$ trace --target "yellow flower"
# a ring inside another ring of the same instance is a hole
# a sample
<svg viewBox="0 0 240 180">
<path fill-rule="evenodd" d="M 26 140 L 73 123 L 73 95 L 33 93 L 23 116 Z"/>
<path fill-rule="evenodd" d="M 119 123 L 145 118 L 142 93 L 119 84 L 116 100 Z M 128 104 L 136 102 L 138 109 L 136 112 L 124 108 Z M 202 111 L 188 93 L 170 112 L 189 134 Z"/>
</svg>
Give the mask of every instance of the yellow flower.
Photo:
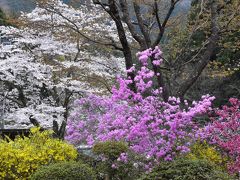
<svg viewBox="0 0 240 180">
<path fill-rule="evenodd" d="M 71 160 L 75 160 L 77 156 L 77 152 L 75 148 L 71 145 L 65 142 L 51 137 L 53 131 L 49 131 L 39 132 L 40 129 L 36 127 L 31 129 L 31 134 L 28 139 L 28 137 L 20 138 L 16 138 L 14 141 L 0 140 L 0 179 L 27 179 L 36 169 L 42 165 L 48 164 L 52 162 L 55 162 Z"/>
<path fill-rule="evenodd" d="M 218 167 L 223 169 L 226 168 L 227 164 L 228 158 L 223 156 L 219 151 L 217 151 L 216 147 L 210 145 L 205 141 L 203 142 L 198 142 L 193 145 L 190 152 L 186 157 L 190 159 L 201 159 L 206 160 L 212 163 Z"/>
</svg>

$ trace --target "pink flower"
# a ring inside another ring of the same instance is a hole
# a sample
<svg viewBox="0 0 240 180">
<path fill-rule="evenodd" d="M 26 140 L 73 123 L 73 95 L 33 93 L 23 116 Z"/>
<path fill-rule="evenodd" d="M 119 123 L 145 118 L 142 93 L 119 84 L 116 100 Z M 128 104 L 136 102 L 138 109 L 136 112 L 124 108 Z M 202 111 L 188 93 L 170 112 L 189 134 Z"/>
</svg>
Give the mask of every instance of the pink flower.
<svg viewBox="0 0 240 180">
<path fill-rule="evenodd" d="M 113 169 L 117 169 L 117 168 L 116 164 L 112 164 L 111 166 Z"/>
<path fill-rule="evenodd" d="M 240 102 L 238 99 L 234 98 L 230 98 L 229 101 L 231 105 L 232 106 L 223 106 L 222 109 L 215 109 L 214 111 L 216 115 L 215 116 L 211 118 L 212 122 L 199 132 L 198 135 L 203 138 L 208 140 L 211 144 L 214 144 L 218 146 L 228 154 L 231 158 L 233 162 L 228 165 L 229 170 L 232 172 L 239 172 L 240 170 L 240 133 L 239 135 L 240 129 Z"/>
<path fill-rule="evenodd" d="M 180 105 L 180 99 L 176 97 L 170 97 L 168 102 L 164 102 L 161 96 L 162 88 L 155 89 L 153 86 L 154 78 L 156 75 L 148 66 L 147 62 L 148 58 L 153 58 L 155 63 L 159 64 L 159 60 L 161 52 L 157 46 L 155 49 L 148 49 L 142 52 L 138 53 L 139 59 L 143 66 L 137 71 L 134 80 L 137 90 L 133 91 L 129 88 L 129 84 L 133 83 L 130 78 L 117 78 L 118 86 L 112 88 L 112 95 L 108 97 L 103 97 L 95 95 L 91 95 L 76 101 L 74 109 L 68 121 L 68 126 L 66 139 L 72 143 L 79 144 L 93 144 L 98 141 L 117 140 L 125 141 L 134 152 L 147 156 L 147 161 L 151 161 L 154 164 L 164 160 L 168 161 L 173 159 L 177 153 L 185 153 L 189 151 L 189 147 L 194 140 L 195 135 L 199 127 L 193 120 L 194 117 L 204 114 L 211 108 L 211 103 L 214 98 L 208 95 L 203 96 L 201 100 L 195 102 L 184 110 Z M 126 154 L 121 154 L 118 160 L 125 162 L 129 159 Z M 134 68 L 130 68 L 129 71 L 133 71 Z M 175 149 L 178 145 L 179 149 Z"/>
<path fill-rule="evenodd" d="M 159 66 L 161 63 L 161 61 L 159 60 L 154 60 L 153 63 L 155 66 Z"/>
</svg>

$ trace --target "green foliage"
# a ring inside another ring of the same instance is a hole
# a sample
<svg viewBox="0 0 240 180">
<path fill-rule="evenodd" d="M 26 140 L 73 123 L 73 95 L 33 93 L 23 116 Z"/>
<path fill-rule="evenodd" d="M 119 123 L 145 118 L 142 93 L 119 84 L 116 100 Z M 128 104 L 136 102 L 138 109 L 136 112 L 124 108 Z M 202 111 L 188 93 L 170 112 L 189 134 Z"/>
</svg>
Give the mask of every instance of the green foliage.
<svg viewBox="0 0 240 180">
<path fill-rule="evenodd" d="M 82 153 L 78 153 L 77 161 L 83 162 L 88 165 L 92 167 L 94 167 L 97 162 L 97 161 L 96 157 L 95 157 L 91 155 L 93 154 L 89 155 Z"/>
<path fill-rule="evenodd" d="M 240 33 L 239 26 L 240 26 L 239 22 L 240 18 L 239 9 L 239 0 L 223 1 L 225 0 L 217 0 L 214 2 L 218 5 L 219 9 L 217 22 L 219 27 L 222 31 L 220 35 L 218 43 L 218 47 L 212 60 L 214 60 L 219 63 L 220 63 L 224 66 L 225 70 L 229 71 L 229 73 L 225 75 L 230 75 L 234 72 L 240 70 L 239 65 L 239 60 L 240 54 L 239 52 L 240 48 L 239 37 Z M 206 12 L 202 9 L 210 9 L 210 3 L 202 3 L 202 1 L 195 0 L 192 4 L 192 8 L 190 12 L 189 21 L 189 29 L 191 29 L 195 26 L 199 27 L 197 31 L 193 34 L 191 46 L 201 47 L 204 41 L 206 41 L 209 36 L 211 32 L 210 26 L 211 22 L 211 16 Z M 218 73 L 221 73 L 222 68 Z"/>
<path fill-rule="evenodd" d="M 61 57 L 60 54 L 57 58 L 58 61 L 63 62 L 65 61 L 65 57 L 62 55 Z"/>
<path fill-rule="evenodd" d="M 188 92 L 186 93 L 185 98 L 189 100 L 200 98 L 204 94 L 208 94 L 209 92 L 216 97 L 215 105 L 218 106 L 228 101 L 229 97 L 239 97 L 240 93 L 239 88 L 239 78 L 235 81 L 236 74 L 240 72 L 240 43 L 239 39 L 240 33 L 240 21 L 239 0 L 233 0 L 229 1 L 221 0 L 214 1 L 218 9 L 216 22 L 220 31 L 216 49 L 212 54 L 210 58 L 210 62 L 204 70 L 201 75 Z M 206 50 L 205 48 L 211 34 L 211 24 L 212 20 L 211 13 L 211 1 L 193 0 L 188 14 L 188 18 L 185 27 L 181 27 L 182 23 L 167 32 L 169 40 L 167 44 L 163 47 L 168 57 L 165 57 L 176 67 L 177 71 L 170 71 L 170 83 L 174 82 L 171 78 L 171 74 L 177 73 L 173 78 L 177 77 L 176 82 L 177 85 L 186 79 L 190 73 L 195 71 L 196 65 Z M 178 90 L 178 86 L 170 84 L 172 93 L 175 94 Z"/>
<path fill-rule="evenodd" d="M 7 24 L 6 20 L 6 16 L 4 12 L 3 12 L 1 8 L 0 9 L 0 26 L 5 25 Z"/>
<path fill-rule="evenodd" d="M 219 169 L 226 170 L 227 164 L 227 157 L 224 157 L 221 153 L 216 150 L 216 147 L 212 146 L 211 146 L 205 141 L 203 142 L 198 142 L 194 144 L 191 148 L 191 149 L 190 153 L 185 157 L 192 160 L 205 160 L 211 163 L 217 167 L 219 167 Z"/>
<path fill-rule="evenodd" d="M 88 165 L 80 163 L 81 162 L 60 162 L 62 163 L 57 163 L 46 166 L 43 166 L 36 171 L 31 177 L 30 179 L 33 180 L 50 180 L 48 179 L 55 180 L 95 180 L 96 178 L 96 176 L 93 170 Z"/>
<path fill-rule="evenodd" d="M 52 163 L 64 161 L 68 161 L 75 160 L 77 156 L 77 151 L 73 146 L 66 143 L 58 139 L 52 139 L 52 131 L 46 131 L 40 132 L 38 128 L 32 128 L 31 133 L 29 137 L 23 137 L 25 138 L 18 137 L 13 141 L 9 139 L 5 140 L 0 140 L 0 160 L 1 158 L 0 167 L 0 179 L 27 179 L 36 169 L 42 165 L 46 165 Z"/>
<path fill-rule="evenodd" d="M 105 141 L 107 142 L 102 142 L 95 144 L 93 148 L 93 152 L 98 155 L 104 155 L 104 156 L 112 161 L 116 160 L 120 155 L 120 154 L 128 151 L 128 147 L 126 143 L 122 142 L 112 141 Z"/>
<path fill-rule="evenodd" d="M 228 180 L 232 179 L 228 174 L 223 172 L 219 171 L 216 170 L 215 166 L 214 166 L 208 162 L 203 160 L 196 160 L 182 159 L 178 159 L 172 162 L 163 162 L 150 173 L 141 178 L 141 180 L 156 180 L 154 179 L 161 180 L 212 180 Z"/>
<path fill-rule="evenodd" d="M 102 175 L 102 178 L 108 178 L 112 180 L 117 179 L 131 180 L 134 179 L 140 174 L 136 168 L 134 168 L 133 163 L 133 159 L 134 155 L 129 149 L 126 143 L 122 142 L 112 141 L 109 141 L 105 142 L 101 142 L 96 144 L 93 148 L 93 153 L 97 155 L 101 158 L 101 161 L 97 163 L 96 168 L 99 175 Z M 127 156 L 127 157 L 123 163 L 123 160 L 122 162 L 120 156 L 123 154 Z"/>
</svg>

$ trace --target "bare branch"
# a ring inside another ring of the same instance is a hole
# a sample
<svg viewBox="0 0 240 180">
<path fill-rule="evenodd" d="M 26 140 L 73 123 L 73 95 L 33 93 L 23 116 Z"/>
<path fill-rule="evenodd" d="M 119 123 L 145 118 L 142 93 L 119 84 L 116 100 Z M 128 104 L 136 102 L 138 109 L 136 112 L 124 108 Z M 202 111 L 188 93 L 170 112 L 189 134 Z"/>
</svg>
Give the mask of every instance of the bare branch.
<svg viewBox="0 0 240 180">
<path fill-rule="evenodd" d="M 165 27 L 168 21 L 172 14 L 174 9 L 175 9 L 175 5 L 179 2 L 179 0 L 173 1 L 175 0 L 171 0 L 171 4 L 169 9 L 166 15 L 162 24 L 161 25 L 160 20 L 157 14 L 158 14 L 158 10 L 156 13 L 156 16 L 159 28 L 159 32 L 157 37 L 151 47 L 153 48 L 158 45 L 161 40 L 163 36 L 165 31 Z M 157 4 L 155 3 L 155 11 L 159 9 L 157 7 L 156 9 Z"/>
<path fill-rule="evenodd" d="M 129 11 L 127 3 L 125 0 L 119 0 L 121 8 L 123 15 L 122 19 L 127 25 L 130 32 L 135 40 L 142 46 L 144 46 L 145 43 L 143 37 L 140 36 L 133 25 L 132 21 L 131 23 L 131 18 L 129 14 Z"/>
<path fill-rule="evenodd" d="M 183 83 L 182 83 L 177 92 L 180 98 L 181 97 L 183 100 L 183 97 L 187 91 L 196 81 L 201 74 L 203 70 L 207 65 L 210 60 L 211 60 L 211 56 L 212 56 L 217 46 L 217 43 L 219 39 L 219 33 L 220 31 L 217 22 L 217 6 L 214 0 L 211 0 L 211 34 L 209 38 L 209 42 L 206 47 L 206 49 L 204 53 L 201 57 L 198 63 L 195 67 L 195 71 L 192 72 L 187 80 Z"/>
<path fill-rule="evenodd" d="M 136 13 L 136 19 L 137 17 L 139 27 L 144 37 L 145 41 L 144 45 L 145 43 L 145 45 L 144 49 L 149 48 L 151 44 L 151 40 L 149 34 L 146 29 L 144 23 L 143 19 L 142 19 L 139 5 L 134 1 L 133 3 L 134 7 L 135 15 Z"/>
<path fill-rule="evenodd" d="M 123 48 L 116 45 L 116 44 L 104 42 L 97 41 L 93 39 L 81 32 L 76 24 L 77 23 L 75 23 L 71 20 L 65 16 L 60 12 L 55 10 L 54 9 L 53 11 L 54 7 L 51 7 L 53 9 L 46 8 L 45 9 L 50 12 L 58 14 L 60 16 L 68 22 L 74 26 L 75 27 L 70 26 L 66 26 L 69 28 L 73 30 L 79 34 L 86 39 L 94 43 L 107 46 L 111 46 L 115 48 L 117 50 L 123 51 Z"/>
</svg>

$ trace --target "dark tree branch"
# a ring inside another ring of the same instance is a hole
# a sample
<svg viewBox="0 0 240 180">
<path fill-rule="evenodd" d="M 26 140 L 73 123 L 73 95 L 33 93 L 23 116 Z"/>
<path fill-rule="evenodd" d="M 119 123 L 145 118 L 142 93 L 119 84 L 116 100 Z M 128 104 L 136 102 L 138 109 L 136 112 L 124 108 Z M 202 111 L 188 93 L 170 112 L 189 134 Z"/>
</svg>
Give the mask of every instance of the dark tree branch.
<svg viewBox="0 0 240 180">
<path fill-rule="evenodd" d="M 156 18 L 157 22 L 160 32 L 163 31 L 162 26 L 158 12 L 159 11 L 158 6 L 157 0 L 155 0 L 154 3 L 154 11 Z"/>
<path fill-rule="evenodd" d="M 61 12 L 54 10 L 54 7 L 51 7 L 51 9 L 47 8 L 45 8 L 47 11 L 58 14 L 60 16 L 71 24 L 73 25 L 73 27 L 71 26 L 66 26 L 69 28 L 73 30 L 79 34 L 83 37 L 91 42 L 98 44 L 107 46 L 111 46 L 115 48 L 117 50 L 123 51 L 123 48 L 121 47 L 119 47 L 114 43 L 101 42 L 93 39 L 89 37 L 80 31 L 77 25 L 71 20 L 63 15 Z"/>
<path fill-rule="evenodd" d="M 191 87 L 196 81 L 201 74 L 204 69 L 207 65 L 211 58 L 214 53 L 217 46 L 217 43 L 219 39 L 219 33 L 220 31 L 218 27 L 217 20 L 217 5 L 215 1 L 216 0 L 211 0 L 211 5 L 210 3 L 211 9 L 211 35 L 209 38 L 209 42 L 206 47 L 204 54 L 201 56 L 199 61 L 196 65 L 195 67 L 195 71 L 192 72 L 189 77 L 185 82 L 183 82 L 179 88 L 177 94 L 182 100 L 185 94 Z"/>
<path fill-rule="evenodd" d="M 118 34 L 119 39 L 121 44 L 123 48 L 123 52 L 125 59 L 125 63 L 126 69 L 130 69 L 133 65 L 133 61 L 131 49 L 127 40 L 125 30 L 122 23 L 121 18 L 119 14 L 118 8 L 117 8 L 115 0 L 108 0 L 109 10 L 105 8 L 103 4 L 98 0 L 94 0 L 99 4 L 100 4 L 107 13 L 111 16 L 114 21 L 117 28 Z M 127 73 L 128 77 L 130 77 L 133 82 L 130 86 L 130 88 L 134 91 L 136 91 L 136 87 L 134 81 L 135 74 L 133 73 Z"/>
<path fill-rule="evenodd" d="M 136 19 L 137 17 L 139 27 L 143 35 L 145 43 L 144 42 L 145 46 L 145 47 L 142 48 L 145 49 L 146 49 L 150 47 L 151 43 L 151 41 L 149 33 L 148 33 L 144 24 L 143 17 L 142 19 L 140 8 L 138 4 L 134 1 L 133 3 L 134 9 L 136 15 Z"/>
<path fill-rule="evenodd" d="M 40 126 L 39 122 L 35 119 L 33 115 L 30 115 L 29 119 L 32 124 L 37 127 L 41 127 Z"/>
<path fill-rule="evenodd" d="M 143 38 L 139 34 L 136 30 L 132 22 L 131 23 L 131 18 L 129 14 L 128 3 L 127 4 L 126 0 L 119 0 L 120 5 L 123 16 L 122 19 L 127 25 L 130 32 L 135 40 L 139 43 L 141 47 L 144 47 L 145 42 Z"/>
<path fill-rule="evenodd" d="M 179 1 L 180 0 L 173 1 L 175 0 L 171 0 L 171 4 L 167 14 L 164 19 L 164 20 L 162 24 L 160 23 L 160 19 L 158 15 L 158 6 L 156 0 L 155 3 L 155 9 L 156 17 L 158 24 L 159 28 L 159 32 L 157 37 L 154 42 L 153 41 L 152 48 L 153 48 L 159 44 L 164 34 L 166 25 L 173 12 L 174 8 L 175 10 L 175 6 Z"/>
</svg>

